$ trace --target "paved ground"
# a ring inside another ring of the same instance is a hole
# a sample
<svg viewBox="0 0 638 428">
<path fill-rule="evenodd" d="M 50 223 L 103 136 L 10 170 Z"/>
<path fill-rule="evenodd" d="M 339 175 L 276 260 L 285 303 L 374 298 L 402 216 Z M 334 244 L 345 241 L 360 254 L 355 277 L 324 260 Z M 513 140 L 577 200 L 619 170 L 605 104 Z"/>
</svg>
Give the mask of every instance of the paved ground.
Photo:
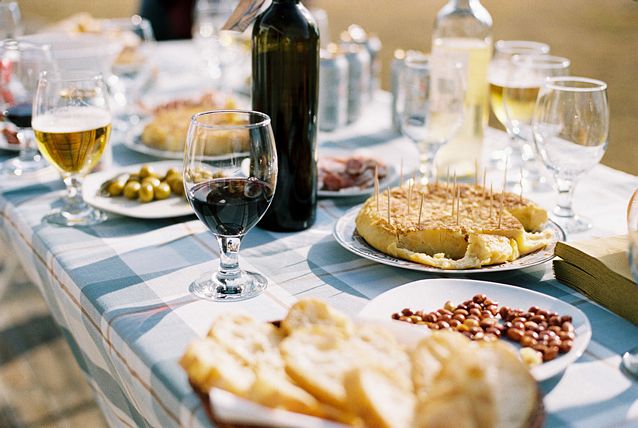
<svg viewBox="0 0 638 428">
<path fill-rule="evenodd" d="M 18 271 L 9 285 L 4 296 L 0 296 L 0 428 L 37 428 L 41 427 L 96 428 L 106 427 L 106 423 L 93 399 L 92 392 L 73 358 L 65 341 L 50 315 L 48 309 L 39 292 L 28 280 L 22 272 Z"/>
</svg>

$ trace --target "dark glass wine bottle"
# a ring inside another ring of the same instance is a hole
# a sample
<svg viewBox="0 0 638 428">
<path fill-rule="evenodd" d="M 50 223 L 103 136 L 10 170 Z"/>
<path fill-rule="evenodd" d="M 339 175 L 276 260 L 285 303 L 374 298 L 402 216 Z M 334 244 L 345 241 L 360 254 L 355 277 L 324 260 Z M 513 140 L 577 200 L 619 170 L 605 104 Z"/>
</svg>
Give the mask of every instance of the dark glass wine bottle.
<svg viewBox="0 0 638 428">
<path fill-rule="evenodd" d="M 319 63 L 319 33 L 318 28 L 308 10 L 297 0 L 273 0 L 271 5 L 258 17 L 254 25 L 252 39 L 252 105 L 254 110 L 268 114 L 271 119 L 277 150 L 279 170 L 276 191 L 271 205 L 259 224 L 262 228 L 278 231 L 292 231 L 306 229 L 314 223 L 316 215 L 317 187 L 316 146 Z"/>
</svg>

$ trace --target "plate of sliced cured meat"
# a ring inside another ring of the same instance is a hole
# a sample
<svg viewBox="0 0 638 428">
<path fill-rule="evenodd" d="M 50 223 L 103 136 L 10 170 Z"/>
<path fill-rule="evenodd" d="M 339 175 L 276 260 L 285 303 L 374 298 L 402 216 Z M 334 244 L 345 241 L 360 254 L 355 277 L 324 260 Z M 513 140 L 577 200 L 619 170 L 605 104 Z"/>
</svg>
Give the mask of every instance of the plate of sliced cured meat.
<svg viewBox="0 0 638 428">
<path fill-rule="evenodd" d="M 318 162 L 318 196 L 323 197 L 348 197 L 369 195 L 374 191 L 375 169 L 378 175 L 380 189 L 394 182 L 397 178 L 397 171 L 392 165 L 388 165 L 374 158 L 362 156 L 353 156 L 351 157 L 321 157 Z"/>
</svg>

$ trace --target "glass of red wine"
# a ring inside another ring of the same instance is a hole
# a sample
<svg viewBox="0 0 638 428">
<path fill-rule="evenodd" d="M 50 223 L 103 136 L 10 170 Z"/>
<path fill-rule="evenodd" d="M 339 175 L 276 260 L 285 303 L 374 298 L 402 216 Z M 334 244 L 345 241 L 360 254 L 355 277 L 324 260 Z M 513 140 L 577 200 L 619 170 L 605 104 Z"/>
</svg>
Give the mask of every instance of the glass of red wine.
<svg viewBox="0 0 638 428">
<path fill-rule="evenodd" d="M 220 248 L 220 264 L 218 270 L 206 274 L 192 283 L 189 289 L 191 293 L 201 298 L 216 301 L 236 301 L 251 298 L 261 293 L 267 286 L 267 279 L 261 274 L 240 269 L 238 256 L 241 240 L 250 229 L 256 225 L 270 205 L 276 186 L 278 166 L 275 143 L 269 116 L 255 111 L 224 110 L 199 113 L 192 117 L 186 143 L 183 174 L 186 196 L 197 216 L 216 237 Z"/>
<path fill-rule="evenodd" d="M 21 41 L 8 39 L 0 42 L 0 110 L 5 120 L 12 123 L 17 129 L 15 136 L 10 129 L 5 129 L 4 133 L 7 147 L 13 139 L 17 139 L 17 145 L 20 151 L 19 156 L 3 163 L 0 171 L 3 175 L 20 176 L 42 169 L 47 165 L 38 152 L 31 127 L 32 107 L 35 92 L 40 74 L 44 71 L 53 71 L 53 62 L 47 46 L 37 46 Z"/>
</svg>

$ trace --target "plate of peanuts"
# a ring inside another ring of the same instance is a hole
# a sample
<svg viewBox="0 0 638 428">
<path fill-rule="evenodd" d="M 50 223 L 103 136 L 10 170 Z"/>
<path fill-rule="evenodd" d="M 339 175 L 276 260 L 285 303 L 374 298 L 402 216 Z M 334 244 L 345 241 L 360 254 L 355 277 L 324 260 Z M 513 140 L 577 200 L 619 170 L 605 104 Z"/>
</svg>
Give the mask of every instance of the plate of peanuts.
<svg viewBox="0 0 638 428">
<path fill-rule="evenodd" d="M 475 341 L 490 341 L 501 340 L 515 347 L 520 357 L 528 366 L 535 379 L 541 381 L 551 378 L 561 373 L 582 355 L 589 343 L 592 334 L 590 322 L 584 313 L 577 308 L 553 297 L 537 292 L 514 286 L 492 282 L 464 279 L 439 278 L 416 281 L 394 288 L 374 298 L 364 307 L 359 316 L 372 319 L 394 319 L 398 321 L 420 325 L 429 330 L 451 330 L 458 331 Z"/>
</svg>

